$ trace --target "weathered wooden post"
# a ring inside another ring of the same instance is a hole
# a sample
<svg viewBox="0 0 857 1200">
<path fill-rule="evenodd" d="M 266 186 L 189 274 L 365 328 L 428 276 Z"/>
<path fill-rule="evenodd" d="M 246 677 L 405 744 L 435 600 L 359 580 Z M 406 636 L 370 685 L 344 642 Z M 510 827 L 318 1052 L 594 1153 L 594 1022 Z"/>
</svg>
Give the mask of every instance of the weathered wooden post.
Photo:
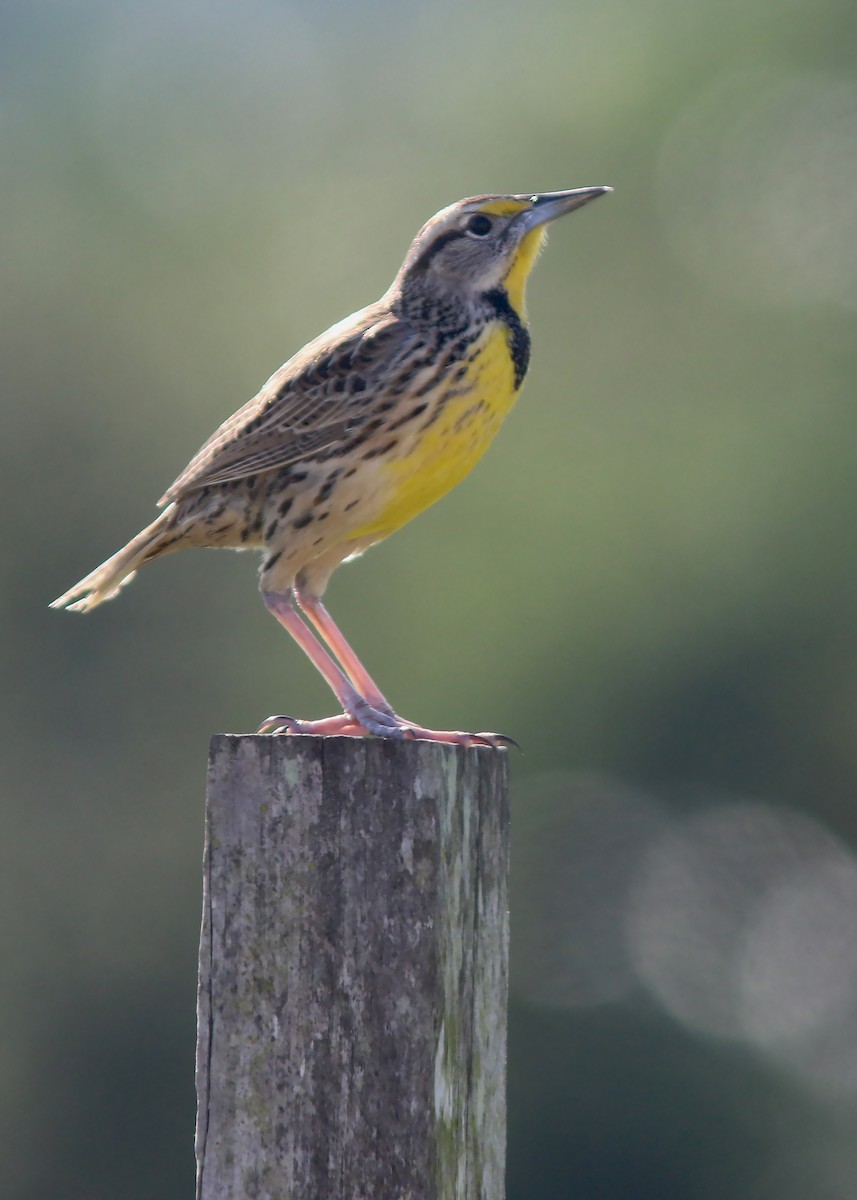
<svg viewBox="0 0 857 1200">
<path fill-rule="evenodd" d="M 223 735 L 212 740 L 207 797 L 204 902 L 199 971 L 197 1071 L 197 1197 L 206 1200 L 504 1200 L 506 1010 L 508 954 L 508 799 L 506 752 L 427 743 L 337 738 Z"/>
</svg>

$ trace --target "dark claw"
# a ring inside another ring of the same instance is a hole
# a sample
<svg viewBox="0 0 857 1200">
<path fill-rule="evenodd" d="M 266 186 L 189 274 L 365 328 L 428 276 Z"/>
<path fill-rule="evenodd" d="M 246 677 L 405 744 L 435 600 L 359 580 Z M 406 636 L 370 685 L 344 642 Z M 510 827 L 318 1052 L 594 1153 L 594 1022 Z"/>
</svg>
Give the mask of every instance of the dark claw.
<svg viewBox="0 0 857 1200">
<path fill-rule="evenodd" d="M 479 739 L 481 744 L 485 744 L 495 748 L 514 748 L 520 752 L 521 750 L 519 743 L 507 735 L 485 732 L 472 735 L 474 738 Z"/>
<path fill-rule="evenodd" d="M 274 734 L 284 732 L 292 732 L 301 724 L 296 718 L 284 715 L 275 715 L 267 718 L 260 724 L 256 731 L 256 735 L 265 734 Z"/>
</svg>

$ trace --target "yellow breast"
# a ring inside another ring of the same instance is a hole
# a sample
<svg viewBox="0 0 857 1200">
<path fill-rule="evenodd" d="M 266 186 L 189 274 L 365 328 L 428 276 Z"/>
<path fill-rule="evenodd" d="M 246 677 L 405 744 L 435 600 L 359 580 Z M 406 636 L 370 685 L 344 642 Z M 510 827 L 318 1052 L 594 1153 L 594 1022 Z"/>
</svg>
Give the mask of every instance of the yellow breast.
<svg viewBox="0 0 857 1200">
<path fill-rule="evenodd" d="M 383 537 L 399 528 L 443 496 L 466 476 L 482 456 L 518 397 L 506 329 L 497 323 L 487 330 L 470 361 L 464 379 L 457 382 L 454 393 L 444 398 L 443 383 L 438 387 L 439 416 L 425 428 L 415 431 L 382 466 L 382 505 L 378 516 L 357 532 L 358 536 L 377 532 Z"/>
</svg>

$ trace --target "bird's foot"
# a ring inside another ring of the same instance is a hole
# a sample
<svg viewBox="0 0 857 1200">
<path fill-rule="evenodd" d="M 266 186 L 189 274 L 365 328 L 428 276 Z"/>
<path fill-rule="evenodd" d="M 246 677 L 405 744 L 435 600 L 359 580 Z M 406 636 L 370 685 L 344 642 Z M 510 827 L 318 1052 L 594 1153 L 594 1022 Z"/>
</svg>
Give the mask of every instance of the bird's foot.
<svg viewBox="0 0 857 1200">
<path fill-rule="evenodd" d="M 276 735 L 285 734 L 312 735 L 330 735 L 363 737 L 370 731 L 346 713 L 317 720 L 304 720 L 284 715 L 271 716 L 261 723 L 256 732 L 260 734 Z"/>
<path fill-rule="evenodd" d="M 403 731 L 405 737 L 415 740 L 423 740 L 441 743 L 469 746 L 486 746 L 497 749 L 504 748 L 511 748 L 520 749 L 518 742 L 506 735 L 489 732 L 472 733 L 463 731 L 444 731 L 432 730 L 407 722 L 402 721 L 400 727 Z"/>
<path fill-rule="evenodd" d="M 288 716 L 273 716 L 266 719 L 256 732 L 263 734 L 279 734 L 332 735 L 361 737 L 366 736 L 376 736 L 404 740 L 409 736 L 402 728 L 403 724 L 391 709 L 373 706 L 360 697 L 351 711 L 318 720 L 303 720 Z"/>
<path fill-rule="evenodd" d="M 268 717 L 259 727 L 256 733 L 274 735 L 286 734 L 299 735 L 332 735 L 357 737 L 372 736 L 390 738 L 396 740 L 422 740 L 468 746 L 487 746 L 493 748 L 519 748 L 518 743 L 508 736 L 489 732 L 471 733 L 460 731 L 441 731 L 431 730 L 407 721 L 394 714 L 367 705 L 361 709 L 359 719 L 354 715 L 346 713 L 318 720 L 303 720 L 283 715 Z"/>
</svg>

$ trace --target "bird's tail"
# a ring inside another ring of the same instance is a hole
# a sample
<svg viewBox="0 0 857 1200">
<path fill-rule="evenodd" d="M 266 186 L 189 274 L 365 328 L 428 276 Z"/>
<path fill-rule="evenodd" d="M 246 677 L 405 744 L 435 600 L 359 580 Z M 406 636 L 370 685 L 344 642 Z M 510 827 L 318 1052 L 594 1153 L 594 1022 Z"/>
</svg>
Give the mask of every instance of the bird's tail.
<svg viewBox="0 0 857 1200">
<path fill-rule="evenodd" d="M 174 525 L 175 504 L 170 504 L 155 521 L 143 530 L 126 545 L 66 592 L 51 603 L 50 607 L 54 609 L 66 608 L 75 611 L 85 612 L 114 597 L 134 576 L 138 568 L 151 559 L 174 548 L 182 539 L 176 536 Z"/>
</svg>

